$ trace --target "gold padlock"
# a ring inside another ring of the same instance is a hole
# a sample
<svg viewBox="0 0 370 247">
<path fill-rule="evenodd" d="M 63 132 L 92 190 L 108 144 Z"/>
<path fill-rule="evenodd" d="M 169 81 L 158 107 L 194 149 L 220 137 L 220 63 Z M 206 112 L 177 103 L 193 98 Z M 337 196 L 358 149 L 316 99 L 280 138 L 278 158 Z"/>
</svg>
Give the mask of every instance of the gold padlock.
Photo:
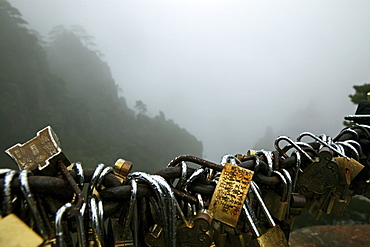
<svg viewBox="0 0 370 247">
<path fill-rule="evenodd" d="M 245 168 L 240 167 L 226 162 L 222 171 L 221 175 L 217 184 L 211 200 L 210 205 L 208 209 L 214 218 L 220 221 L 233 227 L 235 227 L 239 219 L 240 214 L 242 210 L 243 206 L 254 172 Z"/>
<path fill-rule="evenodd" d="M 148 232 L 145 236 L 145 243 L 150 247 L 165 247 L 165 243 L 163 231 L 163 228 L 157 224 L 154 224 L 149 230 L 149 234 Z"/>
<path fill-rule="evenodd" d="M 121 182 L 124 182 L 130 172 L 132 168 L 132 163 L 123 159 L 119 158 L 115 163 L 113 168 L 114 170 L 114 174 L 119 178 Z"/>
<path fill-rule="evenodd" d="M 119 223 L 119 218 L 109 218 L 108 225 L 108 226 L 107 247 L 119 247 L 130 246 L 134 246 L 132 236 L 127 236 L 126 238 L 122 238 L 124 231 L 124 227 L 123 225 Z M 132 233 L 128 230 L 128 234 Z"/>
<path fill-rule="evenodd" d="M 41 245 L 44 241 L 42 237 L 41 237 L 36 233 L 27 225 L 14 214 L 10 214 L 0 220 L 0 246 L 7 246 L 12 247 L 25 246 L 36 247 Z"/>
<path fill-rule="evenodd" d="M 280 228 L 279 225 L 276 225 L 263 200 L 254 182 L 252 180 L 251 187 L 251 188 L 257 199 L 262 211 L 271 227 L 265 232 L 260 233 L 257 229 L 258 228 L 254 228 L 254 232 L 257 238 L 257 240 L 258 244 L 262 247 L 270 247 L 274 246 L 288 247 L 289 245 L 286 238 L 284 234 Z"/>
<path fill-rule="evenodd" d="M 268 208 L 272 216 L 273 216 L 280 221 L 281 221 L 285 218 L 288 208 L 288 204 L 287 200 L 281 199 L 283 198 L 274 192 L 275 191 L 269 190 L 265 190 L 264 193 L 263 198 L 267 208 Z"/>
</svg>

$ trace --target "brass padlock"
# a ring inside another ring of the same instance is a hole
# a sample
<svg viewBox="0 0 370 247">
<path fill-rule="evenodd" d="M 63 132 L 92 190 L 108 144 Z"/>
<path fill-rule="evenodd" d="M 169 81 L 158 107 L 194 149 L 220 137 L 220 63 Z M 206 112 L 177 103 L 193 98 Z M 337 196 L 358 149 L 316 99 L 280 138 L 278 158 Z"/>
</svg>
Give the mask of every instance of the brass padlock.
<svg viewBox="0 0 370 247">
<path fill-rule="evenodd" d="M 26 224 L 15 215 L 11 213 L 5 217 L 0 220 L 0 237 L 1 243 L 0 241 L 1 246 L 7 246 L 11 247 L 26 246 L 35 247 L 39 246 L 44 242 L 43 238 L 36 233 Z"/>
<path fill-rule="evenodd" d="M 239 219 L 240 214 L 242 210 L 243 206 L 254 172 L 245 168 L 240 167 L 226 162 L 222 171 L 221 175 L 217 184 L 214 192 L 208 209 L 213 216 L 213 218 L 218 220 L 233 227 L 235 227 Z"/>
<path fill-rule="evenodd" d="M 256 197 L 261 209 L 265 216 L 270 226 L 270 227 L 267 231 L 260 233 L 255 227 L 254 231 L 255 235 L 256 233 L 257 241 L 261 247 L 267 247 L 278 246 L 285 247 L 289 246 L 289 245 L 286 238 L 284 234 L 280 228 L 279 225 L 276 225 L 263 200 L 256 187 L 255 183 L 252 180 L 251 187 L 251 188 Z"/>
<path fill-rule="evenodd" d="M 145 236 L 145 243 L 150 247 L 165 247 L 165 243 L 163 231 L 163 228 L 157 224 L 154 224 L 149 230 L 149 234 L 148 232 Z"/>
<path fill-rule="evenodd" d="M 122 183 L 126 179 L 132 168 L 132 163 L 128 161 L 122 159 L 118 159 L 115 163 L 113 169 L 114 167 L 114 173 L 120 180 Z"/>
<path fill-rule="evenodd" d="M 330 212 L 331 212 L 337 215 L 342 216 L 346 207 L 351 200 L 354 193 L 353 191 L 349 189 L 352 181 L 360 172 L 364 167 L 362 164 L 355 160 L 353 158 L 349 159 L 345 157 L 336 157 L 335 159 L 339 166 L 338 177 L 338 183 L 335 191 L 332 196 L 330 203 L 331 208 Z"/>
<path fill-rule="evenodd" d="M 265 204 L 272 216 L 273 216 L 280 221 L 282 221 L 285 217 L 287 213 L 289 205 L 288 200 L 288 183 L 285 177 L 278 171 L 273 171 L 273 174 L 275 174 L 279 176 L 282 182 L 283 190 L 282 195 L 279 195 L 272 190 L 268 189 L 264 190 L 263 193 L 263 199 L 265 203 Z"/>
<path fill-rule="evenodd" d="M 119 223 L 119 218 L 109 218 L 108 224 L 107 247 L 119 247 L 130 246 L 134 246 L 133 239 L 132 241 L 132 236 L 129 235 L 124 238 L 122 237 L 124 233 L 124 227 L 123 225 Z M 127 233 L 130 234 L 130 231 Z"/>
</svg>

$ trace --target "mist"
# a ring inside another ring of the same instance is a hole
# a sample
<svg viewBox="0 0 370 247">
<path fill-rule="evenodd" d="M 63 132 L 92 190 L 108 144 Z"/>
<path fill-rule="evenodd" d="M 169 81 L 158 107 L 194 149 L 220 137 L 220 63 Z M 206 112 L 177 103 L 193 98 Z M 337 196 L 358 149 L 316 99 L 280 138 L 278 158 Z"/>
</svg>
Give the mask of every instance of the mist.
<svg viewBox="0 0 370 247">
<path fill-rule="evenodd" d="M 11 4 L 21 12 L 29 27 L 37 31 L 47 42 L 49 32 L 57 25 L 71 26 L 80 25 L 93 37 L 97 48 L 103 55 L 129 106 L 133 109 L 137 99 L 147 104 L 149 115 L 156 115 L 160 111 L 202 141 L 204 149 L 203 157 L 217 162 L 224 154 L 244 153 L 249 149 L 257 148 L 272 149 L 275 138 L 280 135 L 287 135 L 294 139 L 303 131 L 336 136 L 343 127 L 343 116 L 355 113 L 356 106 L 351 103 L 348 95 L 354 93 L 353 86 L 368 83 L 370 76 L 370 34 L 368 27 L 370 20 L 370 1 L 181 1 L 97 1 L 40 1 L 9 0 Z M 265 137 L 267 143 L 258 140 Z"/>
</svg>

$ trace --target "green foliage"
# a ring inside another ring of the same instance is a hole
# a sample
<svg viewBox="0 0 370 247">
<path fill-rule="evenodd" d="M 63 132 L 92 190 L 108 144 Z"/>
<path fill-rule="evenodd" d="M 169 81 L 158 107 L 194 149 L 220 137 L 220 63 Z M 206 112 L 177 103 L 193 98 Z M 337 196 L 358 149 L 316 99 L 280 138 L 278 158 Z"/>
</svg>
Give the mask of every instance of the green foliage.
<svg viewBox="0 0 370 247">
<path fill-rule="evenodd" d="M 22 143 L 35 136 L 36 132 L 48 125 L 52 126 L 61 141 L 63 150 L 72 162 L 81 161 L 85 167 L 94 167 L 101 162 L 107 165 L 112 165 L 119 157 L 134 162 L 134 170 L 141 170 L 151 172 L 161 169 L 172 159 L 181 154 L 192 154 L 198 156 L 202 156 L 202 143 L 184 129 L 175 124 L 172 120 L 167 120 L 162 112 L 157 116 L 151 118 L 145 115 L 146 105 L 141 102 L 138 115 L 132 110 L 128 108 L 124 97 L 118 97 L 118 87 L 112 77 L 108 64 L 101 59 L 101 53 L 97 51 L 92 39 L 81 27 L 73 26 L 70 30 L 59 25 L 50 32 L 52 42 L 46 47 L 41 47 L 39 37 L 24 26 L 26 22 L 22 20 L 19 11 L 14 8 L 6 1 L 0 0 L 0 52 L 0 149 L 4 150 L 18 142 Z M 0 158 L 2 167 L 15 167 L 13 162 L 1 151 Z"/>
<path fill-rule="evenodd" d="M 141 114 L 145 114 L 147 112 L 147 108 L 146 104 L 144 104 L 141 100 L 137 100 L 139 101 L 136 101 L 135 108 L 138 109 L 139 113 Z"/>
<path fill-rule="evenodd" d="M 367 93 L 370 92 L 370 84 L 366 84 L 362 85 L 354 85 L 353 87 L 355 90 L 356 91 L 355 94 L 349 96 L 351 100 L 354 104 L 358 104 L 361 100 L 366 100 L 367 98 Z"/>
</svg>

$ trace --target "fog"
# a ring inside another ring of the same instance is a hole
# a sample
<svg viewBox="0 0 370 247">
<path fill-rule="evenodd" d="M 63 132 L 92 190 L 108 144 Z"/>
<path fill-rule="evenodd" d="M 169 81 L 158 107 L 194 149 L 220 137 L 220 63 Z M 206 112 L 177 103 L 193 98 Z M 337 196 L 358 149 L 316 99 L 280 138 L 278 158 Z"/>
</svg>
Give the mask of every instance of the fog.
<svg viewBox="0 0 370 247">
<path fill-rule="evenodd" d="M 94 38 L 97 48 L 104 55 L 103 59 L 109 64 L 113 76 L 129 106 L 133 108 L 138 99 L 147 105 L 149 115 L 156 115 L 162 110 L 166 117 L 173 120 L 203 142 L 205 158 L 216 161 L 224 154 L 243 153 L 252 148 L 272 149 L 275 138 L 280 135 L 287 135 L 294 139 L 303 131 L 334 136 L 343 128 L 342 122 L 345 115 L 353 114 L 356 108 L 347 96 L 354 93 L 353 85 L 361 85 L 370 81 L 370 34 L 369 30 L 370 16 L 370 1 L 246 1 L 163 0 L 149 1 L 103 1 L 9 0 L 11 4 L 20 10 L 29 27 L 37 31 L 47 40 L 49 31 L 55 26 L 62 25 L 68 28 L 73 25 L 80 25 Z M 265 136 L 266 142 L 258 141 Z"/>
</svg>

